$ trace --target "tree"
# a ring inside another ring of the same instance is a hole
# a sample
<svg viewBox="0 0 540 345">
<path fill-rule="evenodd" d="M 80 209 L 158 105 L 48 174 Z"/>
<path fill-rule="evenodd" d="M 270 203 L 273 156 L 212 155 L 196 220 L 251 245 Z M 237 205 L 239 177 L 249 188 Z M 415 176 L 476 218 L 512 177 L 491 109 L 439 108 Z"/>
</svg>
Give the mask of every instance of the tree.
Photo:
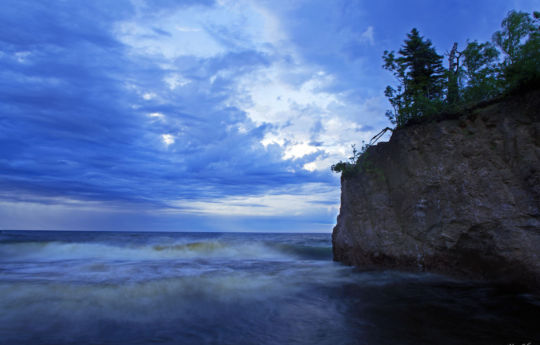
<svg viewBox="0 0 540 345">
<path fill-rule="evenodd" d="M 493 36 L 493 41 L 506 55 L 501 67 L 503 72 L 507 88 L 512 88 L 520 85 L 540 78 L 540 13 L 535 11 L 532 18 L 529 13 L 522 12 L 510 11 L 502 23 L 502 30 L 496 32 Z"/>
<path fill-rule="evenodd" d="M 447 104 L 453 105 L 459 102 L 460 96 L 460 87 L 461 67 L 459 63 L 460 59 L 463 54 L 457 50 L 458 46 L 457 41 L 453 46 L 449 54 L 448 63 L 449 67 L 447 72 L 448 76 L 447 93 Z"/>
<path fill-rule="evenodd" d="M 495 47 L 490 42 L 480 43 L 474 41 L 468 43 L 463 53 L 462 51 L 464 72 L 467 80 L 467 85 L 463 91 L 463 97 L 465 101 L 478 101 L 485 100 L 498 95 L 501 91 L 500 72 L 498 65 L 498 59 L 499 53 Z"/>
<path fill-rule="evenodd" d="M 458 114 L 473 102 L 483 101 L 503 94 L 540 86 L 540 12 L 534 12 L 533 16 L 522 12 L 510 11 L 502 23 L 502 29 L 493 35 L 493 43 L 468 42 L 465 49 L 459 53 L 456 42 L 448 54 L 448 71 L 442 65 L 442 56 L 438 55 L 430 41 L 423 38 L 415 28 L 411 30 L 397 54 L 393 51 L 383 51 L 383 68 L 392 72 L 398 81 L 397 87 L 387 86 L 384 92 L 393 109 L 387 111 L 386 115 L 392 123 L 398 127 L 405 125 L 410 120 L 443 111 L 448 111 Z M 372 171 L 365 151 L 366 145 L 360 153 L 353 146 L 353 155 L 348 162 L 340 162 L 332 166 L 332 170 L 347 176 L 363 171 Z M 498 47 L 502 51 L 504 60 L 500 63 Z M 380 133 L 371 140 L 376 140 Z"/>
<path fill-rule="evenodd" d="M 520 52 L 520 47 L 523 41 L 534 29 L 533 21 L 529 14 L 524 12 L 517 12 L 512 10 L 508 13 L 507 17 L 503 20 L 501 25 L 503 29 L 494 33 L 492 39 L 496 45 L 500 47 L 503 52 L 507 55 L 505 59 L 506 63 L 510 65 L 519 60 Z"/>
<path fill-rule="evenodd" d="M 432 114 L 440 110 L 442 103 L 446 72 L 442 64 L 442 56 L 438 55 L 429 40 L 425 40 L 416 29 L 412 29 L 399 52 L 400 56 L 396 58 L 394 52 L 385 51 L 383 57 L 384 63 L 383 67 L 393 73 L 399 83 L 396 89 L 388 85 L 385 92 L 394 110 L 385 114 L 389 117 L 390 121 L 398 126 L 404 125 L 408 120 Z"/>
</svg>

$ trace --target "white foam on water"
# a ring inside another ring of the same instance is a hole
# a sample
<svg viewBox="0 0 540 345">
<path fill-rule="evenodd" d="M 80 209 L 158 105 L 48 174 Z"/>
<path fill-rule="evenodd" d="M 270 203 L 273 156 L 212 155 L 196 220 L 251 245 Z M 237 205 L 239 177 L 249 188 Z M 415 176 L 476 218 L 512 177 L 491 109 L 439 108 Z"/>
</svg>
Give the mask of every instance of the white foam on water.
<svg viewBox="0 0 540 345">
<path fill-rule="evenodd" d="M 263 300 L 296 292 L 300 287 L 290 281 L 286 282 L 276 277 L 262 273 L 232 272 L 221 272 L 194 276 L 116 284 L 79 284 L 55 282 L 47 283 L 37 282 L 0 283 L 0 310 L 10 310 L 7 314 L 0 313 L 0 323 L 9 323 L 18 318 L 23 318 L 32 315 L 56 315 L 62 317 L 85 319 L 109 317 L 117 320 L 140 321 L 159 318 L 159 315 L 188 315 L 192 308 L 199 306 L 210 306 L 215 303 L 229 303 L 244 300 Z"/>
<path fill-rule="evenodd" d="M 167 259 L 184 258 L 188 259 L 199 258 L 211 258 L 266 259 L 283 260 L 294 259 L 291 255 L 284 253 L 258 242 L 250 243 L 232 243 L 223 241 L 214 240 L 184 243 L 161 243 L 138 245 L 133 244 L 124 246 L 104 243 L 37 242 L 0 243 L 0 262 L 36 260 L 41 261 L 50 261 L 76 259 L 117 259 L 122 260 Z"/>
</svg>

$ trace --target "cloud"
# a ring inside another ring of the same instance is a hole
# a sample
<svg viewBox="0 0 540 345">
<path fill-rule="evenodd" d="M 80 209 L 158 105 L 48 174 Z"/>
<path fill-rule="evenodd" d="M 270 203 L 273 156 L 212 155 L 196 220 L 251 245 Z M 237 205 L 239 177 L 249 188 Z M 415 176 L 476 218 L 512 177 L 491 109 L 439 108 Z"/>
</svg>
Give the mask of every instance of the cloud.
<svg viewBox="0 0 540 345">
<path fill-rule="evenodd" d="M 181 32 L 200 32 L 201 30 L 200 28 L 190 27 L 176 26 L 175 29 Z"/>
<path fill-rule="evenodd" d="M 69 214 L 84 214 L 105 224 L 112 209 L 116 224 L 138 212 L 166 215 L 171 222 L 189 218 L 191 222 L 202 222 L 202 217 L 246 217 L 250 215 L 280 219 L 294 216 L 307 222 L 311 219 L 327 224 L 335 217 L 338 179 L 329 172 L 330 164 L 348 155 L 349 145 L 373 134 L 361 124 L 363 118 L 377 111 L 379 101 L 377 97 L 359 99 L 338 81 L 338 75 L 317 60 L 307 61 L 286 24 L 291 19 L 263 3 L 250 2 L 190 3 L 176 6 L 177 2 L 99 2 L 85 3 L 55 2 L 47 6 L 29 1 L 13 1 L 4 5 L 0 17 L 0 172 L 0 199 L 8 210 L 16 210 L 21 223 L 29 226 L 43 222 L 69 228 L 76 221 L 60 222 Z M 25 208 L 39 210 L 31 222 L 22 221 Z M 148 215 L 147 222 L 157 221 L 154 216 Z M 57 216 L 47 217 L 49 210 Z M 9 223 L 17 225 L 15 216 Z"/>
<path fill-rule="evenodd" d="M 327 214 L 332 218 L 337 215 L 339 204 L 339 191 L 332 186 L 314 183 L 310 183 L 301 186 L 300 190 L 296 190 L 292 193 L 282 189 L 272 190 L 268 191 L 264 194 L 252 196 L 230 196 L 223 198 L 211 199 L 204 199 L 193 201 L 180 200 L 174 204 L 181 209 L 183 213 L 188 213 L 208 215 L 235 216 L 303 216 L 311 214 Z"/>
<path fill-rule="evenodd" d="M 162 134 L 161 137 L 163 142 L 167 147 L 175 142 L 175 137 L 173 135 L 169 134 Z"/>
<path fill-rule="evenodd" d="M 309 171 L 327 171 L 330 165 L 346 156 L 352 144 L 368 141 L 377 132 L 372 128 L 360 124 L 381 112 L 381 99 L 376 97 L 367 99 L 361 104 L 357 99 L 352 100 L 346 92 L 329 92 L 336 78 L 320 70 L 316 70 L 305 65 L 299 67 L 294 63 L 280 61 L 268 66 L 263 66 L 239 79 L 236 92 L 231 94 L 229 103 L 245 111 L 250 120 L 257 124 L 270 124 L 270 128 L 260 141 L 265 147 L 276 145 L 282 149 L 282 160 L 297 160 L 304 157 L 310 159 L 302 164 L 302 169 Z"/>
<path fill-rule="evenodd" d="M 373 26 L 369 26 L 360 36 L 359 40 L 362 42 L 368 43 L 369 45 L 373 45 L 375 44 L 374 37 L 374 30 Z"/>
</svg>

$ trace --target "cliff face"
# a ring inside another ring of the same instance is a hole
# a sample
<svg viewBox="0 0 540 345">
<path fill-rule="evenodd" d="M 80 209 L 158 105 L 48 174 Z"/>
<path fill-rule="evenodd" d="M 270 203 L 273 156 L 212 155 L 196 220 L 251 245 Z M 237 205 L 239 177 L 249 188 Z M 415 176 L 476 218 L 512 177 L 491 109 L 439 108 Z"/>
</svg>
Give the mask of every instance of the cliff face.
<svg viewBox="0 0 540 345">
<path fill-rule="evenodd" d="M 500 280 L 540 288 L 540 89 L 469 111 L 453 118 L 407 126 L 394 132 L 389 142 L 379 144 L 368 149 L 366 161 L 368 168 L 354 177 L 342 178 L 341 210 L 332 236 L 334 260 L 364 268 L 382 268 L 422 270 L 475 278 Z"/>
</svg>

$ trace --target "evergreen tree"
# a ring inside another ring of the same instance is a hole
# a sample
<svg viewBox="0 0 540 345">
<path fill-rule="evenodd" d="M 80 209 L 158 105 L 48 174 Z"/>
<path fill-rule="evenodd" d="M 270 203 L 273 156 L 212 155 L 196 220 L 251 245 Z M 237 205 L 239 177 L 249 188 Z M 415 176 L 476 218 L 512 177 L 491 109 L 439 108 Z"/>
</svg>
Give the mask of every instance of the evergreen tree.
<svg viewBox="0 0 540 345">
<path fill-rule="evenodd" d="M 416 29 L 412 29 L 399 52 L 400 56 L 396 58 L 394 52 L 385 51 L 383 57 L 384 63 L 383 68 L 393 72 L 399 83 L 397 89 L 387 86 L 385 93 L 394 109 L 386 113 L 389 119 L 398 126 L 402 126 L 410 119 L 432 114 L 440 110 L 442 105 L 446 71 L 442 65 L 442 56 L 438 55 L 429 40 L 425 40 Z"/>
<path fill-rule="evenodd" d="M 540 12 L 534 12 L 532 16 L 522 12 L 510 11 L 502 23 L 502 29 L 493 35 L 494 44 L 488 43 L 468 42 L 466 49 L 459 53 L 456 42 L 448 55 L 449 67 L 447 71 L 442 65 L 442 56 L 437 54 L 430 41 L 423 38 L 416 29 L 412 29 L 398 53 L 398 58 L 394 51 L 385 51 L 383 57 L 383 67 L 393 73 L 398 82 L 397 88 L 386 86 L 385 93 L 394 109 L 386 111 L 386 116 L 398 127 L 403 126 L 411 119 L 433 114 L 443 110 L 459 111 L 465 106 L 464 102 L 477 102 L 489 99 L 513 90 L 540 86 Z M 332 166 L 333 171 L 342 172 L 344 176 L 351 176 L 362 171 L 370 171 L 368 160 L 363 154 L 367 146 L 360 152 L 353 147 L 353 155 L 348 162 L 340 162 Z M 498 47 L 504 55 L 504 60 L 500 63 Z M 387 128 L 372 139 L 378 138 Z"/>
</svg>

